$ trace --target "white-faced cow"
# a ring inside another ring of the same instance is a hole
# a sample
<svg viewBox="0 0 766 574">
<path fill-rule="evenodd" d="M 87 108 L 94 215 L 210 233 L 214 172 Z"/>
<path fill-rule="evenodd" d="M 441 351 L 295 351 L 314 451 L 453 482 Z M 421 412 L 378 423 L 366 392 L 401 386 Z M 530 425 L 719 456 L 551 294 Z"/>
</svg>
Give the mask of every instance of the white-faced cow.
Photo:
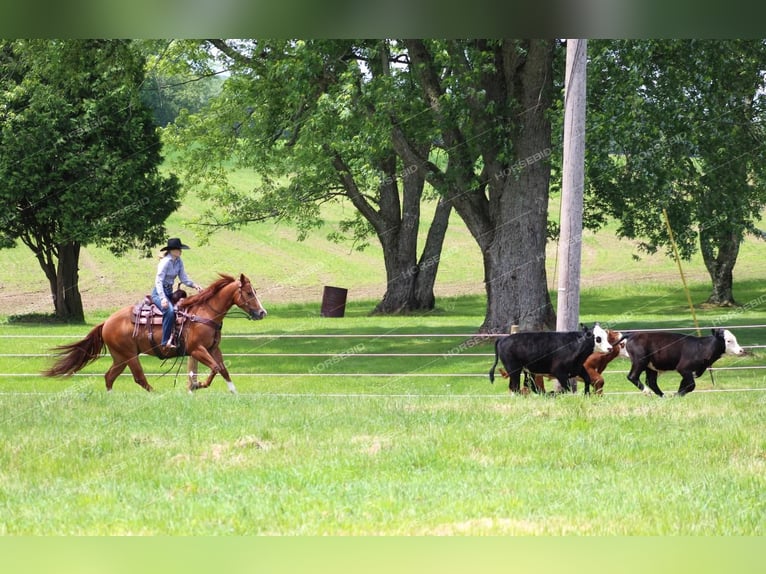
<svg viewBox="0 0 766 574">
<path fill-rule="evenodd" d="M 595 393 L 600 395 L 603 391 L 604 381 L 602 374 L 609 363 L 618 356 L 630 359 L 626 351 L 624 338 L 621 332 L 610 329 L 606 330 L 608 343 L 612 345 L 612 349 L 609 353 L 597 352 L 592 353 L 585 361 L 583 365 L 590 377 Z M 541 375 L 534 375 L 533 381 L 536 388 L 532 387 L 533 391 L 545 393 L 544 377 Z M 528 374 L 525 372 L 524 386 L 531 387 Z M 508 373 L 501 367 L 500 372 L 503 377 L 508 378 Z"/>
<path fill-rule="evenodd" d="M 509 390 L 517 394 L 520 390 L 520 376 L 525 370 L 536 375 L 547 375 L 556 378 L 564 389 L 570 390 L 568 379 L 573 376 L 582 378 L 585 384 L 585 392 L 589 393 L 591 378 L 584 366 L 586 359 L 594 352 L 609 353 L 613 348 L 608 342 L 607 332 L 596 323 L 592 331 L 584 326 L 582 331 L 564 332 L 520 332 L 495 340 L 495 361 L 489 373 L 490 382 L 494 382 L 494 373 L 499 359 L 509 375 Z"/>
<path fill-rule="evenodd" d="M 678 392 L 681 397 L 695 389 L 695 378 L 699 376 L 725 353 L 740 356 L 746 354 L 730 331 L 722 329 L 712 329 L 712 335 L 703 337 L 664 332 L 634 332 L 627 336 L 626 349 L 633 364 L 627 378 L 639 389 L 647 392 L 640 380 L 641 373 L 646 372 L 646 386 L 659 396 L 664 396 L 657 383 L 658 372 L 676 370 L 682 377 Z"/>
</svg>

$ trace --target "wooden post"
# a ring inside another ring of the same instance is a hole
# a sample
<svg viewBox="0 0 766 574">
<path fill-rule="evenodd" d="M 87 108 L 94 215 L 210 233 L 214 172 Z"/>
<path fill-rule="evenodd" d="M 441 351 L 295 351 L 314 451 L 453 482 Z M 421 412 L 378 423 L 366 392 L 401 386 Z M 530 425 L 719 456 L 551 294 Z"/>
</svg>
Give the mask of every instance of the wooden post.
<svg viewBox="0 0 766 574">
<path fill-rule="evenodd" d="M 564 114 L 562 193 L 560 223 L 560 236 L 558 248 L 558 268 L 557 331 L 569 331 L 578 330 L 579 315 L 581 250 L 584 174 L 586 81 L 587 40 L 568 39 L 566 50 L 565 97 Z"/>
</svg>

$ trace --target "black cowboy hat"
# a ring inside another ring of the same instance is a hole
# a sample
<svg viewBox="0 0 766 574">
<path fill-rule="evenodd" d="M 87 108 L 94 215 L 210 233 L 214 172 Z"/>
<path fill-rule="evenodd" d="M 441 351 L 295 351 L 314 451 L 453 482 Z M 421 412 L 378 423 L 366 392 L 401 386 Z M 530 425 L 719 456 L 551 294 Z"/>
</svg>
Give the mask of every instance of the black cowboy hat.
<svg viewBox="0 0 766 574">
<path fill-rule="evenodd" d="M 179 238 L 169 238 L 168 241 L 167 246 L 161 248 L 161 251 L 164 251 L 176 249 L 189 249 L 189 246 L 183 244 Z"/>
</svg>

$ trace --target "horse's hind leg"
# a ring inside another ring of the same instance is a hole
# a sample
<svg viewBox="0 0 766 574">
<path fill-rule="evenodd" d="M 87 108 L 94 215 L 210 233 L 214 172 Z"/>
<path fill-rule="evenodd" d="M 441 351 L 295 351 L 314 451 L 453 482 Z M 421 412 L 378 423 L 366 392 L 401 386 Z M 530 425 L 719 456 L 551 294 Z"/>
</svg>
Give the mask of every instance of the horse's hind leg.
<svg viewBox="0 0 766 574">
<path fill-rule="evenodd" d="M 113 359 L 113 363 L 105 374 L 105 380 L 107 392 L 111 392 L 113 387 L 114 382 L 116 379 L 123 371 L 127 365 L 124 361 Z"/>
<path fill-rule="evenodd" d="M 153 391 L 153 389 L 147 380 L 137 356 L 133 356 L 126 361 L 136 383 L 149 392 Z"/>
</svg>

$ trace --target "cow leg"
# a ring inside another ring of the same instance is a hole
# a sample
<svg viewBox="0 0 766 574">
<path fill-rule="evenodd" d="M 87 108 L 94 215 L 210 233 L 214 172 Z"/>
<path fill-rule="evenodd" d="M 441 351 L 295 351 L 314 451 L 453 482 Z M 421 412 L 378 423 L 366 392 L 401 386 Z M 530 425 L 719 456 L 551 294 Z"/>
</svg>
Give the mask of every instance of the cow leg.
<svg viewBox="0 0 766 574">
<path fill-rule="evenodd" d="M 678 392 L 678 396 L 683 396 L 693 391 L 696 386 L 693 373 L 690 371 L 681 372 L 682 378 L 679 388 Z"/>
<path fill-rule="evenodd" d="M 598 374 L 596 378 L 592 379 L 593 386 L 595 394 L 599 395 L 603 395 L 603 388 L 605 381 L 602 375 Z"/>
<path fill-rule="evenodd" d="M 532 392 L 538 395 L 540 391 L 536 381 L 543 378 L 539 375 L 537 375 L 525 369 L 524 372 L 524 381 L 525 393 L 528 394 Z"/>
<path fill-rule="evenodd" d="M 569 373 L 566 371 L 556 371 L 558 372 L 552 373 L 558 381 L 560 385 L 564 390 L 566 392 L 571 392 L 571 387 L 569 383 Z"/>
<path fill-rule="evenodd" d="M 642 372 L 646 369 L 646 365 L 638 363 L 633 363 L 630 371 L 627 376 L 628 380 L 634 384 L 639 390 L 644 391 L 644 386 L 640 379 Z"/>
<path fill-rule="evenodd" d="M 514 393 L 520 393 L 521 377 L 521 372 L 522 368 L 518 367 L 519 368 L 507 369 L 509 377 L 509 392 Z"/>
<path fill-rule="evenodd" d="M 530 378 L 533 376 L 525 369 L 523 373 L 524 376 L 523 385 L 521 389 L 522 393 L 528 394 L 533 387 L 533 383 L 530 383 Z"/>
<path fill-rule="evenodd" d="M 582 379 L 584 383 L 584 394 L 589 395 L 590 393 L 590 388 L 592 380 L 589 370 L 583 366 L 580 369 L 579 375 Z"/>
<path fill-rule="evenodd" d="M 657 396 L 663 397 L 664 395 L 657 383 L 658 373 L 652 369 L 647 369 L 646 374 L 646 386 L 652 390 Z"/>
<path fill-rule="evenodd" d="M 604 379 L 601 374 L 598 370 L 588 366 L 586 363 L 583 367 L 583 371 L 587 372 L 590 378 L 591 383 L 593 386 L 595 394 L 601 395 L 604 383 Z M 588 385 L 586 384 L 585 394 L 589 394 Z"/>
</svg>

